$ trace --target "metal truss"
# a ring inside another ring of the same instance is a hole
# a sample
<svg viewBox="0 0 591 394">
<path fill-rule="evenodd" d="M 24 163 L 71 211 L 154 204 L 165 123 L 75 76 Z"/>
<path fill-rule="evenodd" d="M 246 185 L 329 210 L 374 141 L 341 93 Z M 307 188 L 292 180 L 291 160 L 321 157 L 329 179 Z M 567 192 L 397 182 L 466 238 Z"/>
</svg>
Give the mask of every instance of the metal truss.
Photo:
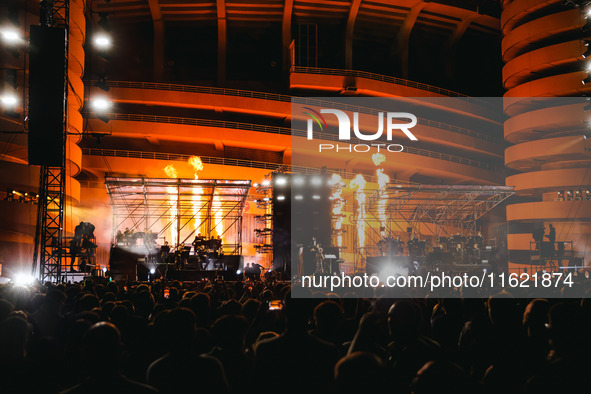
<svg viewBox="0 0 591 394">
<path fill-rule="evenodd" d="M 390 184 L 374 193 L 368 199 L 367 220 L 375 222 L 379 217 L 378 207 L 379 201 L 385 199 L 386 203 L 385 211 L 391 231 L 406 231 L 406 227 L 411 227 L 417 235 L 426 236 L 448 236 L 450 228 L 463 234 L 477 232 L 477 221 L 492 209 L 514 194 L 513 187 L 505 186 L 453 185 L 412 185 Z"/>
<path fill-rule="evenodd" d="M 66 167 L 67 105 L 68 79 L 68 42 L 66 37 L 64 54 L 65 58 L 64 77 L 64 108 L 62 146 L 63 155 L 60 167 L 52 167 L 42 166 L 40 170 L 40 180 L 37 219 L 32 274 L 42 281 L 58 282 L 64 279 L 65 265 L 63 245 L 64 215 L 66 203 L 65 190 Z M 42 0 L 41 6 L 40 22 L 47 26 L 59 27 L 66 30 L 65 36 L 68 37 L 69 19 L 69 0 Z M 37 273 L 37 264 L 39 260 L 39 270 Z"/>
<path fill-rule="evenodd" d="M 365 257 L 377 255 L 378 251 L 377 244 L 383 233 L 388 235 L 402 232 L 406 234 L 409 227 L 413 233 L 421 239 L 430 238 L 436 239 L 457 233 L 464 235 L 476 234 L 478 230 L 478 220 L 488 212 L 514 194 L 513 187 L 502 186 L 398 184 L 391 183 L 373 192 L 367 199 L 365 221 L 365 246 L 361 249 L 358 245 L 355 250 L 356 257 L 355 266 L 359 269 L 364 263 Z"/>
</svg>

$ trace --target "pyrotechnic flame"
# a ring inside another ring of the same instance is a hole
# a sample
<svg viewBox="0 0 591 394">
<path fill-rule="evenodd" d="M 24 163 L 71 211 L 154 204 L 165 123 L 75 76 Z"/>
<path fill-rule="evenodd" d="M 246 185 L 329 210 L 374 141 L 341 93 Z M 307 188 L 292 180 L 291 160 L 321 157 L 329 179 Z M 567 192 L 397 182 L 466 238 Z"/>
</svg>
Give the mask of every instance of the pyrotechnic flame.
<svg viewBox="0 0 591 394">
<path fill-rule="evenodd" d="M 344 205 L 344 200 L 342 196 L 342 188 L 343 184 L 341 183 L 342 179 L 338 174 L 333 174 L 331 180 L 332 185 L 333 183 L 333 192 L 331 196 L 333 203 L 332 213 L 334 217 L 334 229 L 337 234 L 336 239 L 336 243 L 338 247 L 342 247 L 343 239 L 342 232 L 342 225 L 344 218 L 342 212 Z"/>
<path fill-rule="evenodd" d="M 363 192 L 364 188 L 365 188 L 366 182 L 364 178 L 361 174 L 359 174 L 355 176 L 355 178 L 350 181 L 349 186 L 350 189 L 355 192 Z"/>
<path fill-rule="evenodd" d="M 376 173 L 378 181 L 379 189 L 377 193 L 378 197 L 377 206 L 377 210 L 378 218 L 380 225 L 380 234 L 382 238 L 386 236 L 386 226 L 387 222 L 386 209 L 388 203 L 386 190 L 385 188 L 389 181 L 389 176 L 383 173 L 383 169 L 377 169 Z"/>
<path fill-rule="evenodd" d="M 384 154 L 380 153 L 374 153 L 372 156 L 372 160 L 375 165 L 378 166 L 387 160 Z"/>
<path fill-rule="evenodd" d="M 192 156 L 188 159 L 188 163 L 193 167 L 195 173 L 203 170 L 204 168 L 202 161 L 198 156 Z M 196 174 L 194 175 L 197 176 Z"/>
<path fill-rule="evenodd" d="M 171 242 L 174 247 L 178 241 L 178 224 L 176 220 L 178 203 L 176 189 L 173 187 L 167 187 L 167 192 L 169 195 L 169 202 L 171 207 L 169 219 L 171 223 L 170 230 Z M 164 171 L 168 177 L 173 178 L 178 178 L 178 173 L 176 169 L 173 164 L 168 164 L 164 169 Z"/>
<path fill-rule="evenodd" d="M 164 169 L 164 171 L 168 177 L 173 178 L 178 178 L 178 173 L 176 169 L 173 164 L 168 164 Z"/>
<path fill-rule="evenodd" d="M 386 186 L 390 179 L 388 175 L 383 173 L 383 169 L 377 169 L 376 172 L 379 187 L 382 188 L 385 186 Z"/>
<path fill-rule="evenodd" d="M 349 182 L 349 187 L 354 193 L 355 198 L 357 202 L 356 221 L 357 230 L 358 236 L 358 243 L 360 248 L 363 248 L 365 243 L 365 214 L 366 196 L 363 191 L 365 187 L 366 182 L 362 175 L 358 174 L 354 179 Z"/>
<path fill-rule="evenodd" d="M 200 198 L 199 195 L 203 193 L 203 189 L 200 187 L 194 187 L 192 190 L 193 195 L 192 198 L 193 204 L 192 209 L 195 233 L 201 233 L 201 220 L 203 219 L 199 209 L 199 202 Z M 204 168 L 202 161 L 199 156 L 192 156 L 188 158 L 188 163 L 193 167 L 194 173 L 194 179 L 199 179 L 198 172 L 203 170 Z"/>
</svg>

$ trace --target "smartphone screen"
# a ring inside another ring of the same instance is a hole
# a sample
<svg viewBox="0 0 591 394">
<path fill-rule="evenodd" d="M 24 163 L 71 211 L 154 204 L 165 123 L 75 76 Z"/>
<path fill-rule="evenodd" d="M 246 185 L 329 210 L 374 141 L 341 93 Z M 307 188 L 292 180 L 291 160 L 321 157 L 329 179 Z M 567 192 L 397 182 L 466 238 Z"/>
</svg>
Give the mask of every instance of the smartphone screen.
<svg viewBox="0 0 591 394">
<path fill-rule="evenodd" d="M 269 304 L 269 310 L 281 310 L 283 305 L 281 300 L 271 300 Z"/>
</svg>

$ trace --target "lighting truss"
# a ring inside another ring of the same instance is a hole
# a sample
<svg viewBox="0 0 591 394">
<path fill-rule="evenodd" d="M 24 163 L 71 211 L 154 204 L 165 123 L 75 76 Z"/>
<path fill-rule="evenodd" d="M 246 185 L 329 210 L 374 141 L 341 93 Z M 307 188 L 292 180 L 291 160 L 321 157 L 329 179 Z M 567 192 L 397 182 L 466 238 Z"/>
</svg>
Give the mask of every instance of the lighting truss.
<svg viewBox="0 0 591 394">
<path fill-rule="evenodd" d="M 368 213 L 366 220 L 377 221 L 377 210 L 379 198 L 387 198 L 386 213 L 389 222 L 394 226 L 398 223 L 404 223 L 405 227 L 397 227 L 390 229 L 394 231 L 406 231 L 406 227 L 411 227 L 418 235 L 427 236 L 448 236 L 451 228 L 460 233 L 474 233 L 477 229 L 477 221 L 492 209 L 515 193 L 511 186 L 449 185 L 424 185 L 388 184 L 384 190 L 374 192 L 368 199 Z"/>
<path fill-rule="evenodd" d="M 113 215 L 113 234 L 128 228 L 136 232 L 153 232 L 159 239 L 168 235 L 176 236 L 176 240 L 190 245 L 194 237 L 199 233 L 208 238 L 216 233 L 216 225 L 221 224 L 222 231 L 220 235 L 223 239 L 223 252 L 227 255 L 240 255 L 242 251 L 242 217 L 247 197 L 251 184 L 251 180 L 222 180 L 155 178 L 123 177 L 106 177 L 105 181 Z"/>
</svg>

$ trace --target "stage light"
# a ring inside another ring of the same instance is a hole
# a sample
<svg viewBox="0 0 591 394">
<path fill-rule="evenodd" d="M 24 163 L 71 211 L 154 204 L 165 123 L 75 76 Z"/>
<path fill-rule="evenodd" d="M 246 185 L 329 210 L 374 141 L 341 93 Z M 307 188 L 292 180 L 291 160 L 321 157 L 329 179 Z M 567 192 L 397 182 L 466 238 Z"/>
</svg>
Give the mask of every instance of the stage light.
<svg viewBox="0 0 591 394">
<path fill-rule="evenodd" d="M 1 34 L 2 34 L 2 38 L 5 42 L 9 44 L 13 44 L 18 42 L 22 39 L 21 38 L 19 34 L 16 30 L 12 29 L 4 29 Z"/>
<path fill-rule="evenodd" d="M 107 272 L 107 268 L 105 267 L 102 268 L 103 273 L 106 273 Z"/>
<path fill-rule="evenodd" d="M 590 56 L 591 54 L 591 48 L 588 41 L 584 41 L 584 46 L 588 48 L 587 49 L 582 55 L 583 58 L 586 58 Z"/>
<path fill-rule="evenodd" d="M 156 271 L 153 267 L 151 270 L 150 268 L 150 274 L 152 274 L 152 275 L 156 273 Z"/>
<path fill-rule="evenodd" d="M 240 275 L 242 272 L 239 268 L 236 272 L 237 275 Z"/>
<path fill-rule="evenodd" d="M 15 95 L 10 94 L 6 94 L 1 97 L 1 101 L 4 107 L 14 107 L 17 103 L 18 101 Z"/>
<path fill-rule="evenodd" d="M 312 198 L 316 200 L 318 200 L 322 197 L 319 195 L 313 195 L 313 197 Z"/>
<path fill-rule="evenodd" d="M 311 184 L 315 186 L 319 186 L 322 185 L 322 177 L 318 176 L 313 176 L 311 180 Z"/>
<path fill-rule="evenodd" d="M 287 179 L 283 177 L 276 179 L 275 184 L 279 186 L 282 186 L 287 184 Z"/>
<path fill-rule="evenodd" d="M 112 103 L 108 100 L 104 98 L 97 98 L 92 101 L 92 107 L 96 110 L 102 112 L 103 112 L 111 107 Z"/>
<path fill-rule="evenodd" d="M 295 200 L 303 200 L 303 196 L 301 195 L 297 195 L 293 198 L 295 198 Z"/>
<path fill-rule="evenodd" d="M 95 37 L 94 42 L 97 48 L 102 49 L 108 49 L 111 45 L 111 39 L 108 35 L 104 34 L 100 34 Z"/>
<path fill-rule="evenodd" d="M 304 177 L 302 176 L 297 176 L 293 178 L 293 184 L 296 185 L 300 186 L 304 184 Z"/>
<path fill-rule="evenodd" d="M 269 180 L 265 180 L 262 182 L 262 186 L 268 186 L 270 185 L 270 181 Z"/>
<path fill-rule="evenodd" d="M 14 276 L 13 281 L 16 285 L 28 285 L 34 282 L 35 278 L 32 275 L 24 273 L 19 273 Z"/>
<path fill-rule="evenodd" d="M 281 201 L 285 200 L 285 196 L 281 195 L 278 195 L 276 199 L 279 201 Z"/>
</svg>

